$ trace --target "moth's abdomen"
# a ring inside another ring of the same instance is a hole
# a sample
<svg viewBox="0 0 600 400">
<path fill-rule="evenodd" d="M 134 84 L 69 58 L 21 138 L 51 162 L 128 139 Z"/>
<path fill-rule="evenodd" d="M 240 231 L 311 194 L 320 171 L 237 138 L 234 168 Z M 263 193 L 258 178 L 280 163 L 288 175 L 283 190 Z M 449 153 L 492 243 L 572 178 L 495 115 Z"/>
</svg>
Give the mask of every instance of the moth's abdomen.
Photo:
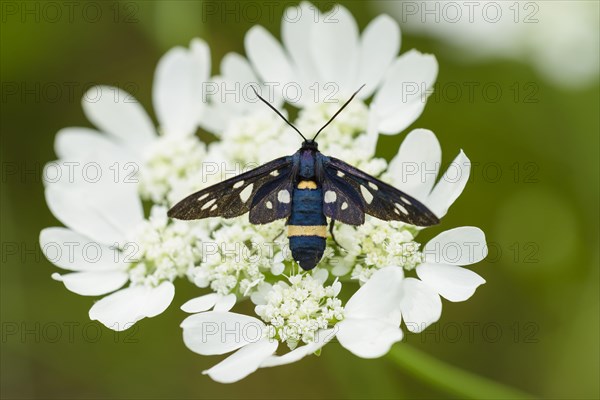
<svg viewBox="0 0 600 400">
<path fill-rule="evenodd" d="M 294 190 L 292 200 L 292 209 L 288 224 L 288 235 L 293 258 L 305 270 L 310 270 L 314 268 L 321 259 L 324 253 L 326 245 L 327 221 L 322 209 L 322 189 L 317 187 L 316 183 L 312 181 L 301 181 Z"/>
</svg>

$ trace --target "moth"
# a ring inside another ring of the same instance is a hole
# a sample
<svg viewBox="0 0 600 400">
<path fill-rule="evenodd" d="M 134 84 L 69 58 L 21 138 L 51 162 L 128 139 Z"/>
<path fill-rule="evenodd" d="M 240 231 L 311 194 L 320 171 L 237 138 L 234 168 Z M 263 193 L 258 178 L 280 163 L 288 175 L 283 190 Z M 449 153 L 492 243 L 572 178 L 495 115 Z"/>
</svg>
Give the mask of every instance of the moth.
<svg viewBox="0 0 600 400">
<path fill-rule="evenodd" d="M 184 220 L 191 220 L 212 217 L 233 218 L 249 212 L 249 221 L 253 224 L 266 224 L 279 219 L 287 219 L 287 234 L 293 259 L 305 270 L 311 270 L 320 262 L 326 248 L 327 218 L 330 219 L 329 230 L 334 240 L 333 229 L 335 221 L 356 226 L 365 223 L 365 214 L 387 221 L 401 221 L 418 226 L 428 226 L 438 224 L 439 220 L 434 213 L 416 199 L 343 161 L 323 154 L 318 151 L 317 137 L 354 98 L 363 85 L 350 98 L 312 138 L 308 139 L 275 108 L 264 99 L 253 89 L 256 96 L 274 111 L 304 139 L 303 143 L 295 154 L 278 158 L 254 169 L 194 193 L 179 202 L 168 211 L 168 217 Z"/>
</svg>

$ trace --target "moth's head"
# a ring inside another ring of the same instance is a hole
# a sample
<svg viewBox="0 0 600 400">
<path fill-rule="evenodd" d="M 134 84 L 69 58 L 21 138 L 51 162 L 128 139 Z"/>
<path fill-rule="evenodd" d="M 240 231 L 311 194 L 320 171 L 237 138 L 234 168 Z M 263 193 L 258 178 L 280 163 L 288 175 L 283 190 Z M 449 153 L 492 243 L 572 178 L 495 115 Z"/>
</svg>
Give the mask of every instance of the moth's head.
<svg viewBox="0 0 600 400">
<path fill-rule="evenodd" d="M 306 139 L 302 144 L 302 149 L 305 150 L 318 150 L 318 145 L 316 141 L 312 139 Z"/>
</svg>

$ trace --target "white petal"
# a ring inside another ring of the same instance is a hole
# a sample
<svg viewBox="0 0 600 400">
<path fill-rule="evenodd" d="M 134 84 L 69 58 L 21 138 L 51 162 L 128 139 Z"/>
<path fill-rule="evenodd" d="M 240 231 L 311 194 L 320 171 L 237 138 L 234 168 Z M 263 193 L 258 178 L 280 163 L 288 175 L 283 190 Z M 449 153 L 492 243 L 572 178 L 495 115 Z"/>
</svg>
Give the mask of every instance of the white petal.
<svg viewBox="0 0 600 400">
<path fill-rule="evenodd" d="M 318 82 L 319 78 L 315 62 L 312 57 L 309 39 L 311 30 L 314 26 L 314 20 L 321 20 L 322 17 L 318 9 L 308 2 L 303 2 L 296 6 L 288 7 L 285 12 L 281 26 L 282 40 L 296 67 L 299 77 L 306 86 Z"/>
<path fill-rule="evenodd" d="M 97 296 L 112 292 L 122 287 L 128 281 L 129 277 L 128 273 L 123 271 L 104 271 L 100 272 L 78 272 L 61 275 L 57 273 L 52 274 L 52 278 L 58 281 L 62 281 L 67 289 L 72 292 L 86 296 Z"/>
<path fill-rule="evenodd" d="M 393 158 L 388 167 L 388 171 L 393 180 L 394 186 L 419 200 L 423 202 L 427 199 L 434 185 L 440 167 L 441 159 L 441 147 L 435 135 L 432 131 L 424 129 L 415 129 L 408 134 L 402 143 L 400 147 L 397 155 Z"/>
<path fill-rule="evenodd" d="M 349 318 L 358 319 L 362 318 L 369 319 L 378 319 L 385 320 L 398 326 L 400 324 L 401 316 L 399 310 L 399 303 L 402 296 L 402 292 L 401 287 L 404 277 L 402 268 L 396 267 L 388 267 L 375 272 L 372 276 L 348 301 L 345 307 L 345 316 Z"/>
<path fill-rule="evenodd" d="M 201 84 L 206 81 L 210 78 L 211 68 L 211 58 L 210 49 L 207 43 L 203 40 L 198 38 L 194 38 L 190 43 L 190 50 L 191 56 L 196 67 L 196 73 L 198 80 Z"/>
<path fill-rule="evenodd" d="M 261 26 L 256 25 L 248 31 L 245 37 L 245 48 L 249 59 L 253 65 L 261 79 L 265 82 L 275 82 L 279 83 L 279 90 L 283 86 L 291 82 L 297 82 L 293 69 L 287 56 L 281 46 L 273 36 Z"/>
<path fill-rule="evenodd" d="M 146 317 L 153 317 L 163 312 L 170 304 L 174 296 L 174 285 L 170 282 L 164 282 L 158 286 L 153 288 L 142 286 L 131 286 L 125 289 L 120 290 L 100 300 L 93 305 L 89 312 L 90 319 L 99 321 L 109 328 L 118 331 L 124 330 L 129 328 L 138 321 Z"/>
<path fill-rule="evenodd" d="M 442 304 L 439 295 L 431 288 L 419 280 L 414 278 L 407 278 L 402 282 L 403 296 L 400 302 L 400 306 L 405 324 L 408 330 L 414 333 L 421 332 L 431 324 L 439 320 L 442 309 Z"/>
<path fill-rule="evenodd" d="M 459 154 L 450 165 L 427 199 L 426 203 L 437 216 L 441 218 L 446 214 L 449 208 L 456 200 L 460 196 L 466 185 L 470 175 L 471 163 L 462 149 Z"/>
<path fill-rule="evenodd" d="M 113 160 L 123 160 L 136 161 L 134 154 L 129 152 L 120 145 L 118 141 L 109 136 L 92 129 L 79 127 L 62 128 L 56 135 L 54 147 L 58 157 L 62 159 L 85 160 L 100 160 L 104 159 Z"/>
<path fill-rule="evenodd" d="M 362 35 L 360 44 L 359 55 L 359 65 L 357 81 L 360 84 L 365 83 L 366 87 L 359 93 L 359 98 L 366 98 L 370 96 L 382 80 L 386 71 L 394 59 L 397 55 L 400 48 L 400 30 L 395 20 L 386 15 L 380 15 L 369 23 Z"/>
<path fill-rule="evenodd" d="M 476 227 L 466 226 L 452 229 L 441 233 L 432 239 L 424 246 L 423 250 L 426 262 L 455 265 L 468 265 L 476 263 L 482 260 L 487 256 L 488 251 L 484 232 Z"/>
<path fill-rule="evenodd" d="M 309 355 L 314 353 L 335 337 L 337 329 L 333 329 L 321 330 L 316 332 L 315 336 L 316 340 L 309 344 L 298 347 L 281 356 L 273 355 L 267 358 L 260 366 L 261 368 L 278 366 L 296 362 Z"/>
<path fill-rule="evenodd" d="M 68 270 L 77 271 L 89 271 L 93 272 L 115 270 L 119 270 L 124 268 L 125 264 L 122 256 L 117 249 L 95 242 L 67 228 L 54 227 L 43 229 L 40 234 L 40 246 L 47 259 L 55 265 Z"/>
<path fill-rule="evenodd" d="M 401 329 L 395 324 L 376 319 L 361 319 L 347 318 L 336 325 L 338 331 L 336 336 L 342 346 L 357 356 L 364 358 L 375 358 L 380 357 L 386 354 L 394 343 L 402 340 L 403 335 Z"/>
<path fill-rule="evenodd" d="M 419 265 L 416 269 L 419 278 L 443 297 L 450 301 L 457 302 L 466 300 L 473 295 L 477 287 L 486 282 L 483 278 L 474 272 L 465 268 L 459 266 L 439 264 L 426 264 Z"/>
<path fill-rule="evenodd" d="M 109 245 L 125 241 L 129 232 L 143 220 L 143 212 L 141 202 L 137 194 L 135 185 L 125 183 L 108 185 L 102 184 L 89 184 L 82 186 L 50 185 L 45 189 L 46 201 L 48 206 L 56 218 L 68 227 L 81 234 L 101 243 Z"/>
<path fill-rule="evenodd" d="M 121 140 L 134 152 L 138 152 L 153 141 L 156 135 L 152 121 L 142 107 L 133 96 L 120 88 L 105 86 L 94 86 L 84 94 L 82 104 L 85 114 L 92 123 L 103 131 Z"/>
<path fill-rule="evenodd" d="M 352 14 L 343 6 L 336 4 L 331 10 L 323 15 L 321 21 L 313 27 L 309 38 L 311 45 L 311 52 L 319 73 L 321 82 L 332 82 L 336 84 L 340 97 L 356 90 L 361 85 L 356 83 L 357 73 L 358 41 L 358 28 Z"/>
<path fill-rule="evenodd" d="M 214 102 L 218 105 L 226 105 L 229 109 L 229 113 L 234 114 L 243 114 L 250 110 L 264 106 L 261 101 L 250 102 L 255 98 L 250 85 L 255 87 L 260 86 L 258 78 L 245 58 L 235 52 L 226 54 L 221 63 L 221 71 L 223 75 L 223 81 L 216 82 L 218 86 L 217 93 L 214 97 Z M 228 92 L 233 90 L 239 92 L 237 97 Z M 272 101 L 267 91 L 262 93 Z M 230 119 L 230 116 L 225 117 Z"/>
<path fill-rule="evenodd" d="M 315 268 L 312 272 L 313 278 L 320 282 L 322 284 L 324 284 L 327 279 L 329 274 L 328 270 L 321 268 Z"/>
<path fill-rule="evenodd" d="M 211 368 L 202 373 L 208 375 L 214 380 L 221 383 L 230 383 L 238 381 L 244 378 L 257 370 L 262 362 L 276 351 L 278 345 L 277 341 L 269 339 L 263 339 L 263 340 L 253 343 L 247 345 Z"/>
<path fill-rule="evenodd" d="M 189 300 L 181 306 L 181 310 L 188 313 L 195 313 L 207 311 L 215 306 L 216 303 L 220 296 L 220 295 L 216 293 L 213 293 L 205 295 Z"/>
<path fill-rule="evenodd" d="M 431 55 L 422 54 L 414 50 L 405 53 L 394 62 L 388 71 L 384 80 L 374 98 L 373 103 L 376 107 L 380 116 L 380 123 L 379 127 L 380 133 L 393 134 L 400 132 L 411 124 L 419 117 L 423 110 L 429 93 L 437 76 L 438 70 L 437 60 Z"/>
<path fill-rule="evenodd" d="M 214 308 L 214 311 L 221 311 L 225 312 L 231 310 L 235 304 L 237 299 L 235 295 L 233 294 L 228 294 L 230 295 L 220 296 L 220 297 L 217 301 Z"/>
<path fill-rule="evenodd" d="M 202 105 L 202 95 L 197 84 L 198 72 L 191 53 L 180 47 L 175 47 L 167 52 L 159 61 L 155 73 L 153 91 L 153 101 L 162 132 L 169 135 L 186 135 L 194 133 L 198 122 L 200 106 Z"/>
<path fill-rule="evenodd" d="M 264 323 L 256 318 L 236 313 L 211 311 L 192 315 L 186 318 L 182 323 L 184 344 L 191 350 L 199 354 L 206 355 L 224 354 L 232 351 L 251 343 L 260 341 L 266 328 Z"/>
</svg>

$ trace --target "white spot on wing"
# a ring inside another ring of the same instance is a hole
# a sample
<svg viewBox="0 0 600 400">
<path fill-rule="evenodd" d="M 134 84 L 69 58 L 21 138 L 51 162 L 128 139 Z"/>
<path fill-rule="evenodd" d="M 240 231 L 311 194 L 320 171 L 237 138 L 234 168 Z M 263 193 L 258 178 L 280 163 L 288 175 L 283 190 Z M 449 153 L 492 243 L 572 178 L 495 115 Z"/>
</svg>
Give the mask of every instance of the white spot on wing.
<svg viewBox="0 0 600 400">
<path fill-rule="evenodd" d="M 242 180 L 237 182 L 233 185 L 233 188 L 236 189 L 244 185 L 244 180 Z"/>
<path fill-rule="evenodd" d="M 210 209 L 209 211 L 212 212 L 216 210 L 218 206 L 217 204 L 214 204 Z"/>
<path fill-rule="evenodd" d="M 371 193 L 365 186 L 361 185 L 360 187 L 361 191 L 361 193 L 367 204 L 371 204 L 372 200 L 373 200 L 373 196 Z"/>
<path fill-rule="evenodd" d="M 411 205 L 412 203 L 407 199 L 401 196 L 400 199 L 405 203 Z"/>
<path fill-rule="evenodd" d="M 337 176 L 340 177 L 344 177 L 345 175 L 343 172 L 338 170 L 337 172 Z"/>
<path fill-rule="evenodd" d="M 275 177 L 279 175 L 279 171 L 275 170 L 271 172 L 270 175 Z"/>
<path fill-rule="evenodd" d="M 249 198 L 252 192 L 253 188 L 253 184 L 250 184 L 242 190 L 239 195 L 241 200 L 245 203 Z"/>
<path fill-rule="evenodd" d="M 272 209 L 273 207 L 273 203 L 271 201 L 267 201 L 265 204 L 268 209 Z"/>
<path fill-rule="evenodd" d="M 332 203 L 336 201 L 337 197 L 337 195 L 335 191 L 329 190 L 325 192 L 324 199 L 325 203 Z"/>
<path fill-rule="evenodd" d="M 213 205 L 216 201 L 216 199 L 211 199 L 211 200 L 204 204 L 201 208 L 201 210 L 204 210 L 208 208 Z"/>
<path fill-rule="evenodd" d="M 375 190 L 378 190 L 379 189 L 377 185 L 371 182 L 368 182 L 369 187 Z"/>
<path fill-rule="evenodd" d="M 342 207 L 341 205 L 341 210 L 344 210 L 348 208 L 348 204 L 347 202 L 343 202 Z"/>
<path fill-rule="evenodd" d="M 396 208 L 402 212 L 403 214 L 407 215 L 409 214 L 407 209 L 402 205 L 398 203 L 395 203 Z"/>
<path fill-rule="evenodd" d="M 279 202 L 284 203 L 289 203 L 291 199 L 290 200 L 290 195 L 289 191 L 284 189 L 279 191 L 278 194 L 277 198 Z"/>
<path fill-rule="evenodd" d="M 203 200 L 207 197 L 208 197 L 210 193 L 206 193 L 204 194 L 197 199 L 198 201 L 202 201 Z"/>
</svg>

